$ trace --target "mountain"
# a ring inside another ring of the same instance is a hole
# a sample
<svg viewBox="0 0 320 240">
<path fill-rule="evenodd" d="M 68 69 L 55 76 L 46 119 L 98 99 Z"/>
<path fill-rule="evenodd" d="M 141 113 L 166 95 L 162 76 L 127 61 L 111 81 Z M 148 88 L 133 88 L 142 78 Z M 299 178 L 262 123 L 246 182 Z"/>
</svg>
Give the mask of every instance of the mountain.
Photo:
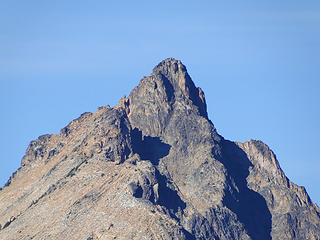
<svg viewBox="0 0 320 240">
<path fill-rule="evenodd" d="M 256 239 L 260 240 L 279 239 L 320 239 L 320 210 L 310 199 L 305 189 L 290 182 L 281 169 L 274 153 L 263 142 L 254 140 L 243 143 L 228 141 L 218 134 L 213 124 L 208 118 L 204 93 L 201 89 L 196 87 L 188 74 L 185 66 L 179 61 L 170 58 L 163 61 L 154 68 L 150 76 L 144 77 L 127 98 L 123 97 L 116 107 L 102 106 L 94 113 L 84 113 L 61 130 L 59 134 L 41 136 L 30 143 L 22 160 L 21 166 L 12 176 L 0 192 L 0 239 L 169 239 Z"/>
</svg>

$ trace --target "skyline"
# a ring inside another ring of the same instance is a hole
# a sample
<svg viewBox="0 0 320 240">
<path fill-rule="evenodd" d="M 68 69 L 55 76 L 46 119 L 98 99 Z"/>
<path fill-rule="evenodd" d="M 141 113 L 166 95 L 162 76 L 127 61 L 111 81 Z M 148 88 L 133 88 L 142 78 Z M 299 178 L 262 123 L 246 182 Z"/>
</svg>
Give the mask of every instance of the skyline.
<svg viewBox="0 0 320 240">
<path fill-rule="evenodd" d="M 258 3 L 251 1 L 231 4 L 205 1 L 201 4 L 164 1 L 156 6 L 151 3 L 136 4 L 127 1 L 125 5 L 115 3 L 75 1 L 48 3 L 33 1 L 18 4 L 13 2 L 2 3 L 0 18 L 2 31 L 0 35 L 0 72 L 1 106 L 3 113 L 1 120 L 1 158 L 0 185 L 4 184 L 18 167 L 29 142 L 44 134 L 57 133 L 72 120 L 84 112 L 93 112 L 101 105 L 116 105 L 123 95 L 128 95 L 143 76 L 150 74 L 153 68 L 163 59 L 173 57 L 182 61 L 196 85 L 202 88 L 206 97 L 209 118 L 223 137 L 235 141 L 262 140 L 275 152 L 281 167 L 289 179 L 299 185 L 305 186 L 313 202 L 320 204 L 320 191 L 316 186 L 320 179 L 318 175 L 320 164 L 318 153 L 319 146 L 318 142 L 320 113 L 319 79 L 320 71 L 320 5 L 316 0 L 301 4 L 297 1 L 265 1 Z"/>
</svg>

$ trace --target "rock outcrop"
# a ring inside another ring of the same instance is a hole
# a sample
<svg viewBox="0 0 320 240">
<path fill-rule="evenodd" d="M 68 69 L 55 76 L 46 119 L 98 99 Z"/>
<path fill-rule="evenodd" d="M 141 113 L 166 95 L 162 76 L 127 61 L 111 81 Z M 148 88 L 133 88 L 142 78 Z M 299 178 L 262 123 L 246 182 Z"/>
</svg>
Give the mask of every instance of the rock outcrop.
<svg viewBox="0 0 320 240">
<path fill-rule="evenodd" d="M 310 199 L 304 188 L 296 185 L 289 181 L 281 169 L 274 153 L 262 142 L 253 140 L 243 143 L 230 142 L 219 135 L 207 115 L 205 97 L 203 91 L 195 86 L 182 62 L 173 59 L 166 59 L 154 68 L 151 75 L 143 78 L 135 89 L 115 107 L 101 107 L 94 113 L 85 113 L 61 130 L 59 134 L 41 136 L 36 140 L 31 142 L 21 162 L 21 166 L 0 192 L 0 239 L 220 239 L 257 239 L 261 240 L 278 239 L 320 239 L 320 210 Z"/>
</svg>

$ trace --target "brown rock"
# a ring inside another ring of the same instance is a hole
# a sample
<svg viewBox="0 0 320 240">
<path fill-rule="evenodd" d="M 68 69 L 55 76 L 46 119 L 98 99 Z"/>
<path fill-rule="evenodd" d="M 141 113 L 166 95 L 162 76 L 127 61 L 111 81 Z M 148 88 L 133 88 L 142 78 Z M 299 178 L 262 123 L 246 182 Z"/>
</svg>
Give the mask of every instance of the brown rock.
<svg viewBox="0 0 320 240">
<path fill-rule="evenodd" d="M 0 223 L 3 227 L 0 231 L 0 239 L 221 239 L 320 239 L 320 210 L 310 199 L 303 187 L 298 187 L 287 179 L 272 151 L 262 141 L 253 141 L 242 143 L 235 143 L 224 139 L 217 132 L 207 115 L 205 97 L 203 91 L 195 86 L 182 63 L 173 59 L 166 59 L 154 68 L 151 75 L 142 79 L 137 87 L 133 89 L 128 98 L 123 97 L 115 108 L 101 107 L 94 113 L 84 113 L 55 135 L 45 135 L 31 142 L 22 161 L 21 166 L 0 192 Z"/>
</svg>

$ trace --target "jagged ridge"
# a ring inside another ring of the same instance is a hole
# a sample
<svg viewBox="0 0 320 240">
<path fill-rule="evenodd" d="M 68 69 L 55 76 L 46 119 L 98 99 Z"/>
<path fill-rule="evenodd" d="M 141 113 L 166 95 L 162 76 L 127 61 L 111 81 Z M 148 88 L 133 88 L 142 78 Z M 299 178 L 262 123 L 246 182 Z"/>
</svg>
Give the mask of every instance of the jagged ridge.
<svg viewBox="0 0 320 240">
<path fill-rule="evenodd" d="M 186 67 L 179 61 L 171 58 L 163 61 L 154 68 L 151 75 L 142 79 L 137 87 L 133 89 L 128 98 L 122 98 L 116 107 L 100 107 L 96 113 L 85 113 L 61 130 L 59 134 L 42 136 L 31 142 L 21 163 L 21 167 L 0 192 L 0 222 L 3 226 L 0 232 L 0 238 L 7 239 L 111 239 L 115 237 L 122 239 L 302 239 L 320 239 L 319 207 L 312 203 L 304 188 L 295 185 L 287 179 L 272 151 L 262 142 L 253 140 L 243 143 L 236 143 L 226 140 L 217 133 L 207 114 L 204 92 L 195 86 L 187 72 Z"/>
</svg>

